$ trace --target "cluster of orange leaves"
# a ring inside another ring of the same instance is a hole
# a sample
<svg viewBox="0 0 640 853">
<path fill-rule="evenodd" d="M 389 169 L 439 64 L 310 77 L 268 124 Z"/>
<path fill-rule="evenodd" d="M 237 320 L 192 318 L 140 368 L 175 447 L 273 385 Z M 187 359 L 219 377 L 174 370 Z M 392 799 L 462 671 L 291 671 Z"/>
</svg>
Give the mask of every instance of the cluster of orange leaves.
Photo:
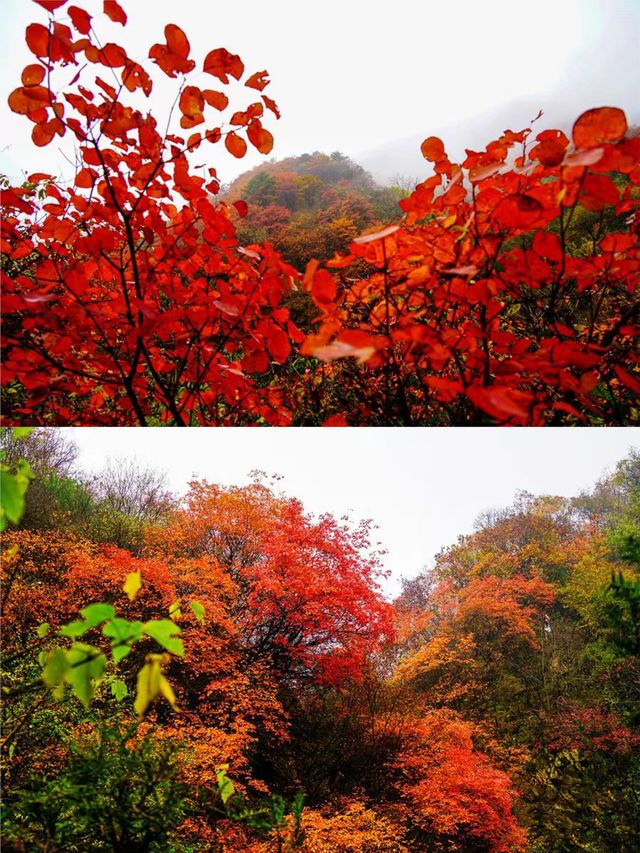
<svg viewBox="0 0 640 853">
<path fill-rule="evenodd" d="M 276 104 L 266 95 L 231 114 L 225 123 L 185 136 L 159 131 L 157 119 L 133 105 L 152 92 L 153 81 L 148 72 L 116 43 L 100 44 L 88 14 L 75 5 L 66 8 L 69 24 L 57 21 L 53 13 L 66 4 L 41 3 L 51 14 L 48 25 L 32 23 L 27 29 L 26 43 L 39 62 L 24 69 L 22 85 L 9 95 L 9 107 L 34 123 L 33 142 L 42 146 L 69 132 L 75 139 L 79 160 L 73 185 L 65 187 L 48 174 L 32 174 L 27 185 L 7 188 L 3 194 L 4 314 L 5 358 L 3 384 L 18 379 L 26 393 L 11 418 L 28 420 L 46 401 L 46 416 L 54 423 L 146 423 L 154 415 L 175 424 L 252 422 L 287 424 L 291 418 L 278 389 L 253 379 L 288 358 L 292 341 L 301 339 L 281 301 L 291 289 L 293 271 L 271 250 L 248 252 L 238 245 L 231 217 L 247 209 L 240 201 L 232 209 L 212 201 L 220 186 L 212 167 L 205 177 L 195 175 L 188 156 L 202 145 L 225 140 L 226 149 L 241 158 L 250 144 L 267 154 L 273 139 L 261 120 L 265 109 L 279 116 Z M 178 103 L 181 129 L 192 129 L 228 107 L 228 97 L 222 91 L 182 84 Z M 166 43 L 152 45 L 148 56 L 167 77 L 195 73 L 188 40 L 181 28 L 169 23 L 165 29 Z M 202 74 L 212 76 L 225 86 L 244 77 L 244 64 L 238 56 L 220 47 L 209 52 L 202 62 Z M 261 92 L 269 83 L 266 70 L 247 75 L 243 86 Z M 117 3 L 108 2 L 104 13 L 124 26 L 127 17 Z M 62 73 L 72 65 L 71 79 L 54 85 L 54 73 Z M 93 65 L 99 72 L 90 84 L 85 79 Z"/>
<path fill-rule="evenodd" d="M 513 853 L 526 847 L 527 835 L 516 819 L 512 809 L 515 794 L 510 777 L 504 772 L 495 768 L 486 755 L 475 749 L 473 741 L 474 725 L 447 711 L 431 711 L 415 722 L 414 729 L 398 759 L 404 779 L 402 790 L 411 808 L 414 824 L 426 833 L 426 839 L 435 834 L 442 840 L 450 839 L 451 849 L 463 851 L 470 845 L 482 843 L 494 853 Z"/>
<path fill-rule="evenodd" d="M 571 142 L 560 130 L 543 130 L 527 150 L 531 129 L 506 132 L 480 152 L 469 151 L 462 165 L 450 161 L 439 138 L 429 137 L 421 149 L 436 171 L 402 202 L 404 222 L 354 240 L 349 254 L 328 263 L 333 273 L 311 261 L 303 282 L 320 312 L 318 329 L 305 337 L 292 321 L 285 300 L 297 286 L 297 273 L 268 245 L 244 248 L 238 244 L 233 218 L 247 214 L 246 203 L 214 204 L 219 186 L 215 169 L 196 175 L 189 156 L 202 146 L 222 141 L 231 155 L 242 158 L 250 144 L 263 154 L 272 150 L 273 136 L 263 123 L 265 111 L 279 117 L 278 106 L 263 91 L 269 82 L 266 70 L 247 75 L 243 84 L 261 97 L 198 131 L 230 104 L 227 93 L 190 81 L 198 68 L 185 33 L 173 23 L 165 28 L 165 42 L 152 45 L 147 56 L 168 78 L 179 77 L 180 133 L 159 132 L 157 119 L 135 105 L 153 89 L 151 73 L 115 42 L 99 43 L 89 13 L 63 1 L 39 3 L 50 13 L 48 24 L 29 24 L 25 40 L 37 61 L 24 68 L 21 85 L 9 95 L 10 108 L 33 122 L 33 143 L 42 146 L 70 133 L 80 156 L 73 186 L 65 187 L 49 175 L 34 173 L 26 185 L 8 187 L 3 194 L 5 384 L 13 391 L 7 423 L 43 417 L 56 424 L 146 424 L 154 418 L 176 425 L 289 424 L 310 417 L 321 424 L 628 423 L 638 419 L 638 200 L 640 137 L 629 136 L 624 112 L 611 106 L 589 110 L 574 123 Z M 567 236 L 577 207 L 603 216 L 614 211 L 619 230 L 594 236 L 590 252 L 578 256 L 568 251 Z M 225 86 L 245 78 L 243 60 L 221 47 L 204 56 L 200 71 Z M 324 370 L 320 392 L 315 369 L 301 377 L 284 369 L 296 352 L 325 363 L 350 356 L 349 363 Z M 127 17 L 115 0 L 106 0 L 103 12 L 124 27 Z M 53 76 L 69 66 L 70 80 L 54 85 Z M 322 396 L 309 415 L 304 401 Z M 106 76 L 85 80 L 92 67 Z"/>
<path fill-rule="evenodd" d="M 278 697 L 279 684 L 336 684 L 358 677 L 364 659 L 393 637 L 391 608 L 381 597 L 377 584 L 379 567 L 376 556 L 368 556 L 368 527 L 350 530 L 327 515 L 315 520 L 304 513 L 298 501 L 276 497 L 263 485 L 226 489 L 205 483 L 193 483 L 186 507 L 174 516 L 171 527 L 151 530 L 144 554 L 137 556 L 114 546 L 98 546 L 67 533 L 20 530 L 8 534 L 3 559 L 3 614 L 10 631 L 5 647 L 8 654 L 28 645 L 38 624 L 48 622 L 53 630 L 76 616 L 77 610 L 95 601 L 116 602 L 121 617 L 145 620 L 169 614 L 176 601 L 183 601 L 178 618 L 187 654 L 173 660 L 166 674 L 176 686 L 181 713 L 162 735 L 195 746 L 184 770 L 189 780 L 215 787 L 215 767 L 224 762 L 233 764 L 234 780 L 243 785 L 249 780 L 249 762 L 258 726 L 275 744 L 287 739 L 286 714 Z M 123 578 L 131 572 L 140 572 L 143 584 L 134 601 L 129 603 L 122 594 Z M 125 677 L 134 677 L 146 651 L 137 649 L 126 659 Z M 200 625 L 186 603 L 193 598 L 204 607 L 205 621 Z M 265 789 L 258 780 L 252 780 L 252 791 Z"/>
<path fill-rule="evenodd" d="M 403 223 L 354 240 L 349 255 L 328 262 L 334 274 L 311 263 L 304 281 L 322 315 L 320 329 L 306 338 L 301 351 L 327 362 L 351 356 L 368 367 L 369 391 L 354 410 L 334 413 L 355 424 L 376 418 L 392 423 L 480 423 L 488 417 L 497 423 L 531 425 L 569 421 L 625 422 L 637 418 L 639 393 L 638 323 L 640 138 L 628 136 L 625 114 L 617 108 L 605 107 L 584 112 L 573 125 L 572 142 L 559 129 L 540 132 L 527 150 L 531 130 L 507 131 L 482 152 L 469 151 L 462 165 L 450 161 L 439 138 L 426 139 L 421 150 L 436 172 L 400 204 L 406 215 Z M 573 256 L 567 249 L 567 234 L 577 207 L 603 215 L 612 210 L 620 220 L 619 231 L 596 237 L 587 256 Z M 349 279 L 350 266 L 365 261 L 371 274 Z M 518 157 L 511 152 L 516 144 L 522 147 Z"/>
</svg>

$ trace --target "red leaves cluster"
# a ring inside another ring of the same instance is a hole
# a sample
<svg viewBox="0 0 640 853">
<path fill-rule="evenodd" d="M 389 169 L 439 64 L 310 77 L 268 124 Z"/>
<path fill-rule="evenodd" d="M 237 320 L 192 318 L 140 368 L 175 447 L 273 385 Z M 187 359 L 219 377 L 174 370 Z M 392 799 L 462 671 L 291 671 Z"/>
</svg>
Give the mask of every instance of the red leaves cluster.
<svg viewBox="0 0 640 853">
<path fill-rule="evenodd" d="M 445 845 L 452 842 L 473 849 L 478 845 L 491 853 L 513 853 L 526 847 L 527 834 L 519 825 L 513 812 L 513 805 L 516 797 L 511 780 L 507 774 L 493 766 L 487 756 L 473 747 L 474 726 L 446 711 L 435 711 L 427 714 L 411 728 L 406 737 L 406 744 L 399 757 L 399 765 L 403 775 L 401 791 L 411 806 L 411 822 L 428 837 L 435 837 Z"/>
<path fill-rule="evenodd" d="M 176 77 L 178 73 L 187 74 L 195 68 L 195 61 L 188 58 L 190 51 L 190 44 L 184 32 L 177 25 L 169 24 L 165 27 L 165 34 L 166 44 L 154 44 L 149 51 L 149 57 L 170 77 Z"/>
<path fill-rule="evenodd" d="M 640 136 L 629 136 L 623 111 L 606 106 L 580 115 L 573 128 L 573 146 L 560 130 L 541 131 L 528 154 L 511 155 L 512 146 L 525 143 L 532 131 L 507 132 L 481 152 L 469 151 L 461 166 L 448 160 L 442 141 L 432 136 L 421 145 L 425 158 L 434 163 L 435 175 L 421 183 L 401 205 L 406 214 L 404 224 L 355 241 L 349 256 L 328 264 L 336 269 L 332 286 L 325 271 L 310 270 L 306 284 L 323 316 L 319 330 L 308 336 L 300 351 L 327 361 L 354 354 L 367 363 L 369 396 L 346 414 L 353 423 L 493 423 L 538 425 L 548 423 L 629 423 L 638 418 L 639 324 L 638 320 Z M 578 252 L 571 242 L 571 227 L 582 210 L 600 214 L 591 243 Z M 350 370 L 334 367 L 335 382 L 350 382 Z M 349 266 L 361 269 L 363 261 L 368 267 L 367 277 L 349 276 Z M 352 351 L 351 335 L 358 330 L 358 353 Z"/>
<path fill-rule="evenodd" d="M 49 175 L 32 175 L 27 186 L 11 188 L 2 196 L 5 213 L 3 223 L 5 348 L 3 383 L 22 386 L 10 419 L 32 419 L 45 405 L 48 423 L 146 423 L 154 419 L 176 424 L 256 422 L 286 424 L 292 420 L 282 392 L 257 376 L 271 373 L 291 352 L 291 341 L 301 339 L 282 302 L 291 289 L 294 273 L 271 248 L 242 253 L 228 207 L 213 202 L 219 187 L 214 168 L 205 177 L 195 174 L 188 157 L 204 140 L 214 143 L 224 137 L 227 149 L 236 157 L 244 156 L 248 141 L 261 152 L 270 152 L 274 139 L 260 121 L 265 107 L 261 101 L 231 115 L 232 131 L 217 125 L 184 138 L 174 133 L 160 134 L 156 120 L 123 100 L 127 92 L 151 93 L 152 78 L 120 45 L 93 41 L 90 15 L 75 5 L 65 10 L 74 30 L 51 17 L 47 26 L 32 23 L 27 30 L 27 45 L 43 62 L 25 67 L 21 86 L 9 95 L 9 107 L 34 122 L 33 142 L 43 146 L 69 131 L 75 138 L 81 163 L 71 187 L 62 187 Z M 189 84 L 179 92 L 180 127 L 190 130 L 205 123 L 211 111 L 224 111 L 230 101 L 225 93 Z M 171 23 L 165 29 L 166 43 L 153 45 L 148 56 L 171 78 L 195 70 L 187 36 Z M 203 68 L 225 83 L 241 77 L 245 67 L 239 58 L 220 48 L 207 54 Z M 59 65 L 89 63 L 57 95 L 50 80 Z M 119 87 L 98 77 L 82 84 L 92 64 L 115 70 L 123 85 Z M 128 19 L 118 3 L 105 0 L 105 15 L 123 26 Z M 269 83 L 265 71 L 247 77 L 246 86 L 260 91 Z M 45 5 L 52 14 L 65 4 Z"/>
<path fill-rule="evenodd" d="M 308 679 L 331 684 L 361 677 L 365 660 L 393 635 L 390 606 L 382 599 L 378 586 L 380 571 L 377 555 L 371 552 L 368 523 L 353 528 L 325 515 L 316 520 L 306 514 L 298 500 L 277 498 L 264 485 L 227 489 L 204 482 L 192 483 L 185 511 L 177 516 L 173 525 L 177 553 L 195 551 L 207 553 L 221 571 L 229 573 L 238 586 L 236 616 L 243 637 L 251 653 L 270 663 L 284 679 Z"/>
<path fill-rule="evenodd" d="M 4 192 L 5 382 L 14 390 L 10 422 L 45 414 L 51 423 L 135 423 L 216 424 L 308 422 L 301 401 L 314 400 L 312 422 L 371 424 L 627 424 L 640 419 L 640 364 L 638 334 L 640 137 L 629 134 L 624 112 L 611 106 L 589 110 L 574 122 L 571 141 L 561 130 L 544 130 L 528 148 L 532 130 L 505 133 L 458 164 L 451 161 L 440 138 L 428 137 L 421 150 L 435 172 L 401 202 L 404 222 L 354 240 L 348 256 L 337 257 L 323 269 L 312 261 L 303 284 L 319 311 L 310 334 L 300 335 L 282 301 L 296 288 L 296 274 L 269 246 L 240 251 L 230 210 L 210 200 L 220 187 L 214 169 L 196 174 L 188 158 L 204 143 L 223 143 L 229 155 L 242 159 L 250 146 L 265 155 L 273 150 L 273 136 L 264 123 L 267 110 L 279 118 L 278 106 L 263 91 L 269 82 L 266 70 L 247 75 L 241 58 L 222 47 L 206 53 L 201 69 L 225 85 L 240 80 L 261 99 L 234 111 L 223 126 L 219 114 L 229 106 L 228 94 L 188 81 L 179 92 L 180 128 L 189 135 L 160 134 L 157 120 L 123 99 L 127 93 L 150 95 L 153 78 L 119 44 L 97 42 L 91 17 L 81 7 L 53 1 L 39 3 L 50 13 L 47 24 L 33 23 L 26 30 L 26 43 L 38 61 L 24 68 L 20 86 L 9 95 L 10 108 L 33 123 L 32 142 L 41 147 L 70 132 L 82 161 L 70 189 L 45 176 Z M 148 56 L 171 79 L 197 69 L 186 33 L 171 23 Z M 321 394 L 315 368 L 301 375 L 279 368 L 301 342 L 300 354 L 331 364 L 321 368 Z M 110 21 L 125 26 L 128 17 L 115 0 L 104 0 L 104 12 Z M 53 74 L 70 64 L 77 75 L 62 87 L 53 85 Z M 352 221 L 344 221 L 343 241 L 358 233 Z M 115 85 L 90 72 L 108 68 Z M 39 201 L 37 183 L 45 182 L 46 199 Z M 585 215 L 595 218 L 575 236 Z"/>
</svg>

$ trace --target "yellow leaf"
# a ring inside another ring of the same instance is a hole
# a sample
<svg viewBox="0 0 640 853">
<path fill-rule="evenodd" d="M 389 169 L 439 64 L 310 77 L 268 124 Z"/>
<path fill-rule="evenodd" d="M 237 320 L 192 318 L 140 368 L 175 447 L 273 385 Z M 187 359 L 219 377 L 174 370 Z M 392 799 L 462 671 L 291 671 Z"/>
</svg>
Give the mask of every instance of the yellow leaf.
<svg viewBox="0 0 640 853">
<path fill-rule="evenodd" d="M 180 604 L 180 600 L 179 599 L 170 605 L 169 610 L 169 615 L 171 619 L 175 622 L 177 622 L 181 619 L 182 615 Z"/>
<path fill-rule="evenodd" d="M 174 691 L 162 672 L 163 668 L 169 661 L 169 654 L 148 654 L 145 659 L 145 664 L 139 672 L 137 678 L 137 690 L 134 708 L 139 717 L 143 717 L 150 704 L 160 696 L 165 697 L 174 710 L 178 710 Z"/>
<path fill-rule="evenodd" d="M 172 687 L 164 675 L 160 675 L 160 679 L 159 686 L 161 695 L 169 702 L 174 711 L 178 711 L 175 694 Z"/>
<path fill-rule="evenodd" d="M 140 571 L 136 571 L 127 574 L 125 582 L 122 588 L 124 592 L 128 595 L 130 601 L 133 601 L 137 593 L 140 589 L 142 585 Z"/>
</svg>

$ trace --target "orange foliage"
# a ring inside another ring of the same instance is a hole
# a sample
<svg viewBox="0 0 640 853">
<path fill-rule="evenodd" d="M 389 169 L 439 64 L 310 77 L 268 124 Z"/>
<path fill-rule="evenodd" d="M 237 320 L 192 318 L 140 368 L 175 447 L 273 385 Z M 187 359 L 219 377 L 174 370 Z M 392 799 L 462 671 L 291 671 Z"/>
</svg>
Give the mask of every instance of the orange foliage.
<svg viewBox="0 0 640 853">
<path fill-rule="evenodd" d="M 448 712 L 429 712 L 414 724 L 413 730 L 398 758 L 402 779 L 400 791 L 410 806 L 410 821 L 428 840 L 446 845 L 442 849 L 465 851 L 471 845 L 482 843 L 490 853 L 513 853 L 526 847 L 526 833 L 518 824 L 512 810 L 515 796 L 510 778 L 492 765 L 486 755 L 473 749 L 473 726 Z"/>
<path fill-rule="evenodd" d="M 204 177 L 194 174 L 189 158 L 199 147 L 223 140 L 232 156 L 243 157 L 249 144 L 266 154 L 274 139 L 261 120 L 264 96 L 229 116 L 233 129 L 217 124 L 229 101 L 225 93 L 199 87 L 200 77 L 179 91 L 180 130 L 207 127 L 186 137 L 159 129 L 165 125 L 126 100 L 129 94 L 150 97 L 153 77 L 119 45 L 97 41 L 96 24 L 84 10 L 73 6 L 69 16 L 71 27 L 51 19 L 50 28 L 36 23 L 27 28 L 27 46 L 50 69 L 45 82 L 38 65 L 27 65 L 20 86 L 9 95 L 9 107 L 33 123 L 33 143 L 43 146 L 69 134 L 78 146 L 79 168 L 71 186 L 61 186 L 50 174 L 33 174 L 27 184 L 3 192 L 3 312 L 5 317 L 3 383 L 19 383 L 25 394 L 8 418 L 32 420 L 46 408 L 49 423 L 146 424 L 152 416 L 174 424 L 289 423 L 292 415 L 280 390 L 255 379 L 276 364 L 288 356 L 291 337 L 299 336 L 282 301 L 291 291 L 295 272 L 268 246 L 259 253 L 242 252 L 227 205 L 214 203 L 219 184 L 214 167 Z M 164 42 L 152 45 L 148 56 L 169 78 L 196 72 L 187 35 L 175 24 L 166 25 Z M 245 73 L 241 58 L 220 47 L 206 54 L 201 73 L 213 75 L 225 86 Z M 126 13 L 112 0 L 103 7 L 110 20 L 126 25 Z M 245 93 L 267 86 L 266 72 L 247 75 Z M 72 64 L 80 70 L 70 82 L 58 83 L 59 66 Z M 114 69 L 115 87 L 98 76 L 103 68 Z M 264 101 L 277 115 L 275 103 Z"/>
<path fill-rule="evenodd" d="M 222 571 L 227 571 L 237 585 L 238 593 L 233 611 L 235 623 L 244 644 L 254 658 L 268 661 L 283 677 L 308 677 L 327 683 L 337 683 L 348 677 L 357 677 L 367 657 L 392 635 L 391 608 L 382 600 L 378 586 L 380 568 L 377 555 L 370 550 L 368 521 L 352 530 L 326 514 L 315 520 L 305 513 L 299 501 L 276 496 L 265 487 L 257 484 L 243 488 L 225 488 L 204 482 L 192 482 L 185 510 L 177 515 L 171 532 L 178 553 L 206 553 Z"/>
<path fill-rule="evenodd" d="M 434 164 L 435 174 L 417 186 L 412 195 L 399 203 L 406 215 L 402 225 L 354 240 L 348 256 L 327 264 L 336 268 L 336 296 L 330 300 L 316 300 L 312 283 L 308 287 L 322 315 L 321 328 L 308 336 L 300 351 L 327 361 L 355 355 L 367 364 L 364 398 L 345 415 L 355 423 L 495 423 L 532 425 L 589 420 L 623 423 L 637 415 L 639 383 L 637 293 L 640 252 L 637 236 L 640 136 L 629 136 L 623 111 L 607 107 L 582 114 L 574 125 L 573 146 L 561 131 L 543 131 L 527 154 L 530 127 L 518 133 L 508 130 L 482 152 L 469 151 L 463 164 L 451 163 L 440 140 L 432 136 L 422 144 L 423 155 Z M 595 237 L 586 257 L 569 251 L 568 230 L 577 205 L 588 211 L 606 212 L 619 218 L 618 232 Z M 336 383 L 354 381 L 348 367 L 334 372 Z M 357 264 L 367 263 L 370 273 L 362 279 Z M 352 266 L 355 271 L 347 282 L 342 271 Z M 356 332 L 360 354 L 350 350 Z M 520 156 L 510 154 L 515 145 L 523 146 Z"/>
</svg>

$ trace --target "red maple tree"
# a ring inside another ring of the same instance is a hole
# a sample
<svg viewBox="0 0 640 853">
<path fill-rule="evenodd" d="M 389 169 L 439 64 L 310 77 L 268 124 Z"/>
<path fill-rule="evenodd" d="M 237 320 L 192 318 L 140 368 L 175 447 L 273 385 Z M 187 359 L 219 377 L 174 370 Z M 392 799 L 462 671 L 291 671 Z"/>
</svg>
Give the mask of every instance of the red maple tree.
<svg viewBox="0 0 640 853">
<path fill-rule="evenodd" d="M 297 332 L 282 304 L 295 274 L 273 250 L 246 251 L 237 243 L 232 217 L 247 210 L 241 201 L 231 208 L 213 201 L 219 187 L 214 167 L 197 176 L 188 157 L 194 150 L 221 142 L 235 157 L 243 157 L 248 142 L 264 154 L 270 152 L 274 139 L 262 122 L 266 110 L 280 117 L 276 103 L 262 92 L 269 82 L 266 70 L 246 75 L 243 60 L 221 47 L 210 51 L 200 63 L 199 86 L 190 84 L 196 68 L 185 33 L 173 23 L 165 27 L 165 43 L 151 45 L 149 57 L 168 78 L 179 78 L 178 107 L 180 131 L 162 130 L 158 120 L 137 105 L 152 92 L 153 80 L 147 70 L 116 43 L 100 43 L 90 16 L 78 6 L 66 7 L 67 23 L 57 19 L 66 2 L 41 2 L 50 14 L 47 26 L 36 22 L 26 28 L 27 45 L 38 61 L 24 68 L 21 85 L 9 95 L 9 107 L 33 123 L 32 141 L 40 147 L 69 133 L 77 143 L 78 161 L 73 186 L 63 186 L 49 174 L 33 174 L 23 187 L 7 187 L 3 193 L 4 313 L 5 354 L 3 384 L 18 379 L 22 389 L 11 399 L 11 419 L 73 424 L 227 424 L 251 422 L 289 423 L 291 416 L 270 376 L 289 354 Z M 211 80 L 222 89 L 235 79 L 261 97 L 219 121 L 230 100 L 222 90 L 207 88 Z M 125 26 L 127 17 L 116 2 L 107 2 L 103 11 L 113 20 Z"/>
</svg>

